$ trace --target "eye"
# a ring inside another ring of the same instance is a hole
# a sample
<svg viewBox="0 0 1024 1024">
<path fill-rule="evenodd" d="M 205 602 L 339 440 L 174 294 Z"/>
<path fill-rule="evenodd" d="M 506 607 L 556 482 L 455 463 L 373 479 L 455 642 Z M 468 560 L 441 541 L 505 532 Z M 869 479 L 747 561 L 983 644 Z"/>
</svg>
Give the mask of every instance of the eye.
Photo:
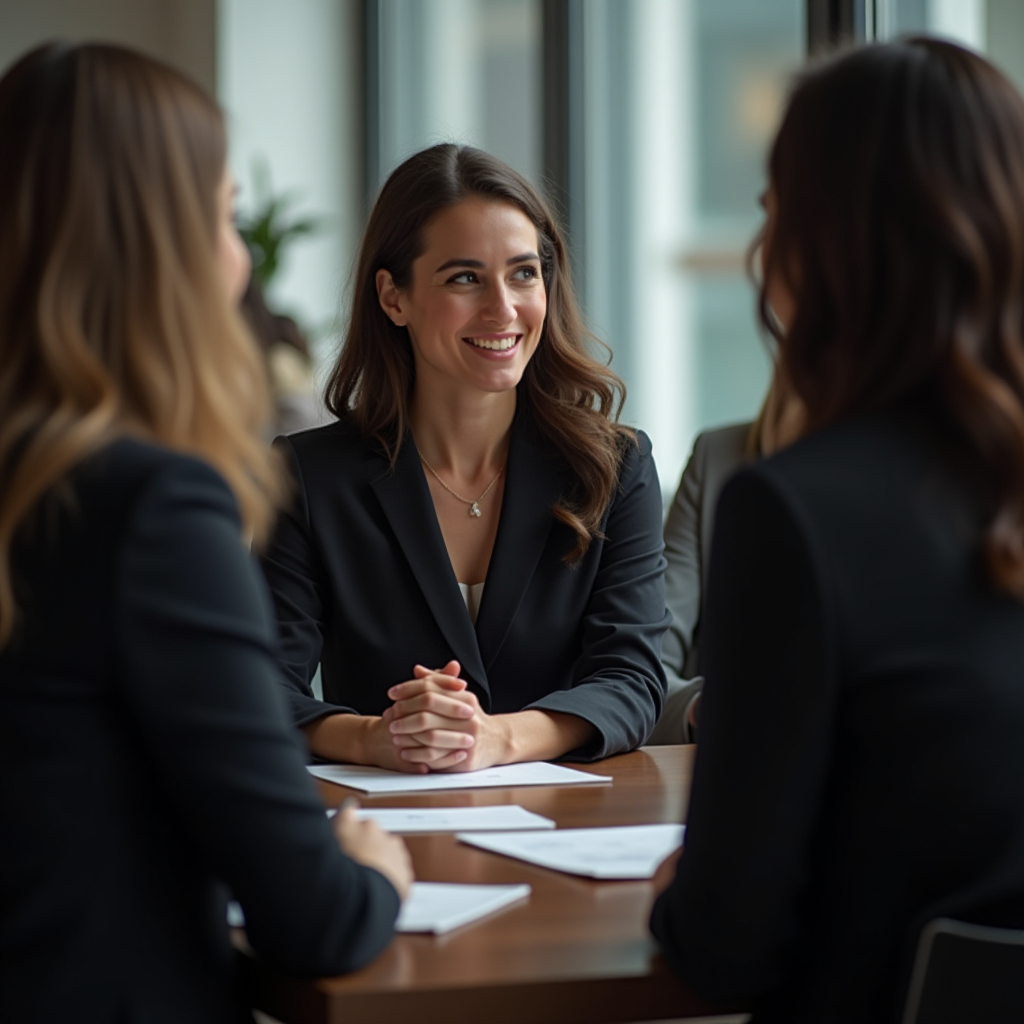
<svg viewBox="0 0 1024 1024">
<path fill-rule="evenodd" d="M 517 268 L 513 275 L 513 279 L 517 280 L 526 281 L 539 279 L 540 275 L 539 270 L 534 264 L 526 264 Z"/>
<path fill-rule="evenodd" d="M 470 270 L 465 270 L 453 275 L 447 279 L 446 283 L 459 284 L 471 284 L 478 283 L 478 278 L 475 272 Z"/>
</svg>

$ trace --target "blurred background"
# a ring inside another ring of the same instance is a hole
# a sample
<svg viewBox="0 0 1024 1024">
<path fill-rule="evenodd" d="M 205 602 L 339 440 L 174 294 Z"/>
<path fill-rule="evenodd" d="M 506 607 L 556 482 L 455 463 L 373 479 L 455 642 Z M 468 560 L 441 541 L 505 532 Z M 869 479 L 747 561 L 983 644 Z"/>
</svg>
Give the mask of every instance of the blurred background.
<svg viewBox="0 0 1024 1024">
<path fill-rule="evenodd" d="M 671 494 L 697 430 L 754 417 L 768 378 L 771 359 L 754 324 L 754 290 L 746 275 L 743 255 L 760 222 L 757 198 L 764 186 L 764 158 L 792 75 L 810 55 L 844 40 L 883 38 L 919 30 L 950 37 L 986 54 L 1024 86 L 1024 2 L 1020 0 L 0 0 L 0 69 L 34 44 L 55 38 L 109 40 L 137 47 L 183 69 L 215 95 L 228 113 L 240 221 L 253 244 L 269 307 L 294 319 L 310 342 L 314 369 L 320 374 L 337 349 L 349 275 L 366 213 L 381 182 L 403 157 L 438 140 L 480 145 L 514 165 L 550 197 L 568 229 L 579 290 L 592 331 L 611 346 L 614 366 L 630 388 L 624 418 L 651 433 L 664 489 Z"/>
</svg>

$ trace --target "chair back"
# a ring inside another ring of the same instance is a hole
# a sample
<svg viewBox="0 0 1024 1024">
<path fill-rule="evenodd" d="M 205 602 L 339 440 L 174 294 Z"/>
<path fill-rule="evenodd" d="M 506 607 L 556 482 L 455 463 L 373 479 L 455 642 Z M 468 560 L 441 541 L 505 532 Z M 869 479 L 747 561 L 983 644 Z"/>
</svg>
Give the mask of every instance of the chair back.
<svg viewBox="0 0 1024 1024">
<path fill-rule="evenodd" d="M 903 1017 L 904 1024 L 1024 1024 L 1024 930 L 998 928 L 967 923 L 946 918 L 939 918 L 927 923 L 920 936 Z"/>
</svg>

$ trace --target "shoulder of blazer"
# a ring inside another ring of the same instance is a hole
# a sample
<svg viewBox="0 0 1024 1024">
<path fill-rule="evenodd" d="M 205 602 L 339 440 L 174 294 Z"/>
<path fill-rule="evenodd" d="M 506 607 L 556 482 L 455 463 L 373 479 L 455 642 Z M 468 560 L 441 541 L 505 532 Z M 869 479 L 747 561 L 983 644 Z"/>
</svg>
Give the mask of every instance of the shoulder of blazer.
<svg viewBox="0 0 1024 1024">
<path fill-rule="evenodd" d="M 338 421 L 328 425 L 277 437 L 274 442 L 275 446 L 283 448 L 290 458 L 297 463 L 303 477 L 318 477 L 322 471 L 332 475 L 344 474 L 348 479 L 361 478 L 373 479 L 391 471 L 390 461 L 376 440 L 368 437 L 349 422 Z"/>
<path fill-rule="evenodd" d="M 618 491 L 626 489 L 633 478 L 643 471 L 644 464 L 652 458 L 653 446 L 649 436 L 642 430 L 638 428 L 634 430 L 635 440 L 624 435 L 619 442 L 621 455 L 619 470 Z"/>
<path fill-rule="evenodd" d="M 694 446 L 696 452 L 698 445 L 702 450 L 706 461 L 713 464 L 737 465 L 746 459 L 747 440 L 752 426 L 752 422 L 743 422 L 707 431 L 699 435 Z"/>
<path fill-rule="evenodd" d="M 140 439 L 124 437 L 116 439 L 72 469 L 70 480 L 73 487 L 85 487 L 97 484 L 110 494 L 116 489 L 126 498 L 146 487 L 156 476 L 169 473 L 177 481 L 189 480 L 214 485 L 229 492 L 227 483 L 217 469 L 199 457 L 164 447 L 156 443 Z"/>
<path fill-rule="evenodd" d="M 694 445 L 694 458 L 699 467 L 702 506 L 710 519 L 717 503 L 718 496 L 727 479 L 750 460 L 745 450 L 751 423 L 742 423 L 706 432 L 700 435 Z"/>
<path fill-rule="evenodd" d="M 620 443 L 621 456 L 617 482 L 604 513 L 602 521 L 606 522 L 620 499 L 625 495 L 636 489 L 652 485 L 657 481 L 657 471 L 653 456 L 653 445 L 647 434 L 639 429 L 635 429 L 635 440 L 624 436 Z M 660 483 L 658 489 L 660 496 Z"/>
</svg>

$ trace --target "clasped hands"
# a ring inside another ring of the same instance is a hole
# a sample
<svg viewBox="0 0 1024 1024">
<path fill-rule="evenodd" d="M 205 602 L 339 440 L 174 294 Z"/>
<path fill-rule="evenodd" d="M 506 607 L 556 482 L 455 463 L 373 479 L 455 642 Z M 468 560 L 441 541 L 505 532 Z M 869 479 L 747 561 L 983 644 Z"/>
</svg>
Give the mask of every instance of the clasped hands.
<svg viewBox="0 0 1024 1024">
<path fill-rule="evenodd" d="M 508 727 L 502 720 L 505 716 L 490 716 L 482 710 L 475 695 L 467 689 L 466 681 L 459 678 L 460 664 L 453 660 L 439 670 L 431 670 L 418 665 L 414 668 L 414 679 L 392 686 L 387 695 L 395 702 L 382 716 L 382 725 L 390 734 L 394 752 L 403 770 L 416 772 L 449 770 L 466 771 L 481 769 L 502 762 L 509 744 Z"/>
</svg>

